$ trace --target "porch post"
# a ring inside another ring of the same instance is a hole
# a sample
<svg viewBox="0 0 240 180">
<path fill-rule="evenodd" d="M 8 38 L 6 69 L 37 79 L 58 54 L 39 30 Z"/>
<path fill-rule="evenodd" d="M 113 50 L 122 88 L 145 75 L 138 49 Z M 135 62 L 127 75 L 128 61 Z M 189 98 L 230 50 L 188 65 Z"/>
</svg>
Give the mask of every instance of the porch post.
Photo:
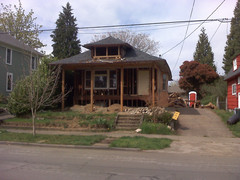
<svg viewBox="0 0 240 180">
<path fill-rule="evenodd" d="M 121 68 L 121 75 L 120 90 L 120 98 L 121 112 L 123 112 L 123 92 L 124 78 L 124 71 L 122 66 Z"/>
<path fill-rule="evenodd" d="M 156 69 L 152 68 L 152 106 L 155 107 L 155 70 Z"/>
<path fill-rule="evenodd" d="M 91 70 L 91 84 L 90 97 L 91 111 L 92 113 L 93 111 L 93 86 L 94 76 L 94 72 L 95 71 Z"/>
<path fill-rule="evenodd" d="M 66 70 L 62 69 L 62 100 L 61 109 L 63 112 L 65 105 L 64 99 L 65 89 L 65 71 Z"/>
</svg>

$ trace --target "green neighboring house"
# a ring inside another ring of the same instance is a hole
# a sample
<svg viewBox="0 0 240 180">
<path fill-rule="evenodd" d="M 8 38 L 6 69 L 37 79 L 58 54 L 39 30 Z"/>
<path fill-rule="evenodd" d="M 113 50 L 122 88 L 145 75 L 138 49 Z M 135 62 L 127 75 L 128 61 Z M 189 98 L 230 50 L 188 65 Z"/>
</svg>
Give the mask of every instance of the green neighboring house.
<svg viewBox="0 0 240 180">
<path fill-rule="evenodd" d="M 26 45 L 21 42 L 10 35 L 1 31 L 0 32 L 0 94 L 7 96 L 12 91 L 14 87 L 14 83 L 19 79 L 25 76 L 30 74 L 30 72 L 36 69 L 39 61 L 39 58 L 43 56 L 43 55 L 29 46 Z"/>
</svg>

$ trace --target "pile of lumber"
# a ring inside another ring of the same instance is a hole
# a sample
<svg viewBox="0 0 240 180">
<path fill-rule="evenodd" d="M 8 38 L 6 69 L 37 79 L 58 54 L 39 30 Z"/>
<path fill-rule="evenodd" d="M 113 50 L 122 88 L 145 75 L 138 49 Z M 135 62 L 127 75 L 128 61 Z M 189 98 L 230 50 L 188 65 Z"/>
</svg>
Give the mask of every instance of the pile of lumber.
<svg viewBox="0 0 240 180">
<path fill-rule="evenodd" d="M 186 107 L 187 104 L 186 103 L 183 99 L 183 97 L 182 99 L 178 93 L 173 93 L 169 95 L 168 102 L 168 107 Z"/>
<path fill-rule="evenodd" d="M 217 107 L 213 104 L 210 102 L 206 105 L 200 106 L 203 108 L 217 109 Z"/>
</svg>

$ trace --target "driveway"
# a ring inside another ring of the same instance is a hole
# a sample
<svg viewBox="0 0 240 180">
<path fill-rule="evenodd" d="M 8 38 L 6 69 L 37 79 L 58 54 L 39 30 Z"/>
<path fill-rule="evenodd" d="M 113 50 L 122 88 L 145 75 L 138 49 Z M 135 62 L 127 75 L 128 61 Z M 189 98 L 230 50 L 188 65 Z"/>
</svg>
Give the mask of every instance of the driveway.
<svg viewBox="0 0 240 180">
<path fill-rule="evenodd" d="M 184 136 L 188 136 L 209 137 L 233 137 L 232 133 L 222 121 L 219 116 L 218 116 L 212 111 L 208 109 L 204 109 L 196 108 L 197 109 L 191 108 L 178 108 L 180 109 L 176 109 L 181 112 L 179 119 L 180 127 L 178 130 L 178 134 Z"/>
</svg>

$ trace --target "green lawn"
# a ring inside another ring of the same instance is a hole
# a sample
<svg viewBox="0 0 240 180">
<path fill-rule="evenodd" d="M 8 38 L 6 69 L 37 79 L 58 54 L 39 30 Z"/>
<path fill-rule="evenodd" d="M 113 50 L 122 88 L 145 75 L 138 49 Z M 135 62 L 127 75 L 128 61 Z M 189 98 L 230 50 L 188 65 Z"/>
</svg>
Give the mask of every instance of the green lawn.
<svg viewBox="0 0 240 180">
<path fill-rule="evenodd" d="M 141 129 L 142 129 L 141 133 L 144 134 L 155 134 L 170 135 L 174 134 L 175 133 L 168 128 L 167 129 L 167 125 L 160 123 L 144 122 L 143 122 L 140 128 Z"/>
<path fill-rule="evenodd" d="M 223 121 L 236 137 L 240 137 L 240 122 L 236 123 L 238 124 L 232 125 L 227 125 L 227 121 L 233 114 L 233 112 L 230 112 L 223 110 L 216 109 L 218 110 L 214 110 L 214 111 Z"/>
<path fill-rule="evenodd" d="M 8 132 L 5 130 L 0 130 L 0 141 L 7 141 L 22 142 L 35 143 L 52 144 L 56 144 L 75 145 L 84 145 L 89 146 L 99 142 L 105 139 L 107 137 L 105 136 L 100 135 L 88 136 L 66 135 L 46 135 L 38 134 L 35 136 L 31 135 L 33 134 L 25 133 L 18 133 Z"/>
<path fill-rule="evenodd" d="M 129 148 L 138 148 L 142 150 L 154 150 L 163 149 L 169 147 L 172 142 L 172 140 L 171 139 L 163 138 L 149 138 L 138 136 L 134 136 L 136 137 L 122 137 L 113 141 L 110 145 L 110 147 L 114 147 Z"/>
</svg>

